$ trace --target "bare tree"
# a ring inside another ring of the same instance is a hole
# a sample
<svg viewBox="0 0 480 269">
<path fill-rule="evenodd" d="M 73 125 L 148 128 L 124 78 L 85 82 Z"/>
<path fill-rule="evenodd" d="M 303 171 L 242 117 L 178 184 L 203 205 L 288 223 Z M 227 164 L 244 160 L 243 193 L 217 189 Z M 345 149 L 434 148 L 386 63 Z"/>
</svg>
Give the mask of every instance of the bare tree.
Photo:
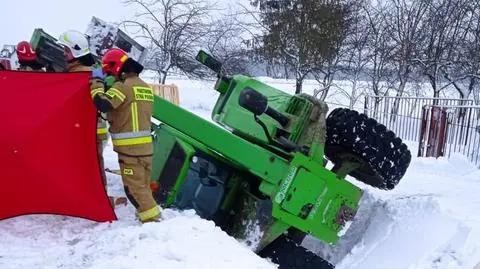
<svg viewBox="0 0 480 269">
<path fill-rule="evenodd" d="M 350 17 L 348 21 L 348 27 L 345 28 L 345 39 L 341 42 L 333 43 L 335 54 L 321 62 L 311 70 L 312 75 L 319 84 L 319 88 L 314 90 L 313 96 L 324 101 L 327 97 L 333 87 L 343 95 L 350 99 L 349 107 L 352 108 L 359 97 L 357 86 L 361 75 L 367 63 L 364 49 L 366 48 L 366 36 L 369 34 L 363 31 L 365 30 L 363 22 L 364 18 L 361 13 L 361 8 L 365 6 L 363 1 L 357 1 L 355 5 L 349 6 L 349 13 Z M 354 76 L 349 76 L 353 86 L 350 90 L 339 87 L 338 88 L 334 81 L 339 72 Z"/>
<path fill-rule="evenodd" d="M 442 74 L 449 76 L 446 72 L 446 67 L 452 64 L 452 58 L 448 56 L 447 52 L 457 45 L 461 34 L 462 18 L 465 12 L 465 8 L 468 0 L 434 0 L 429 4 L 424 31 L 426 37 L 420 51 L 421 52 L 415 60 L 418 64 L 423 73 L 428 79 L 432 87 L 433 93 L 433 97 L 438 98 L 442 90 L 448 87 L 451 83 L 441 86 L 443 78 Z M 434 104 L 438 102 L 438 100 L 434 100 Z"/>
<path fill-rule="evenodd" d="M 364 5 L 358 6 L 357 4 L 356 18 L 349 30 L 344 46 L 345 53 L 343 61 L 342 61 L 349 79 L 352 85 L 350 91 L 344 91 L 346 96 L 350 99 L 349 108 L 353 109 L 358 99 L 364 94 L 365 88 L 360 85 L 361 78 L 364 77 L 366 67 L 369 62 L 369 60 L 372 56 L 368 46 L 369 39 L 373 32 L 367 22 L 368 15 L 365 11 Z"/>
<path fill-rule="evenodd" d="M 149 45 L 149 60 L 146 64 L 146 67 L 156 71 L 160 76 L 159 83 L 164 84 L 169 71 L 174 67 L 186 73 L 193 73 L 199 70 L 199 66 L 195 61 L 196 50 L 200 47 L 205 36 L 209 33 L 210 27 L 209 21 L 210 13 L 214 9 L 213 4 L 208 1 L 202 0 L 124 0 L 125 3 L 134 7 L 138 11 L 135 15 L 134 19 L 122 21 L 122 24 L 127 32 L 135 33 L 137 37 L 146 40 Z"/>
<path fill-rule="evenodd" d="M 458 92 L 461 98 L 469 99 L 473 92 L 474 97 L 478 95 L 480 84 L 480 3 L 474 1 L 472 2 L 468 2 L 463 10 L 463 17 L 459 22 L 457 38 L 449 48 L 447 54 L 447 58 L 450 60 L 451 64 L 442 70 L 444 76 L 449 82 Z"/>
<path fill-rule="evenodd" d="M 384 19 L 386 23 L 387 31 L 390 35 L 392 42 L 392 46 L 394 49 L 392 57 L 392 63 L 396 73 L 396 79 L 398 84 L 396 97 L 403 96 L 404 91 L 414 67 L 414 59 L 417 58 L 419 47 L 424 37 L 424 31 L 423 31 L 426 13 L 430 4 L 431 0 L 389 0 L 388 12 L 384 14 Z M 399 99 L 396 99 L 391 110 L 392 115 L 396 115 L 399 107 Z M 396 117 L 393 116 L 391 121 L 395 121 Z"/>
<path fill-rule="evenodd" d="M 238 73 L 249 74 L 248 69 L 252 66 L 250 61 L 254 56 L 255 49 L 249 46 L 253 36 L 248 31 L 244 31 L 246 26 L 241 21 L 238 17 L 241 15 L 231 10 L 215 20 L 211 23 L 210 31 L 206 38 L 205 45 L 208 50 L 218 59 L 221 61 L 226 72 L 231 73 Z"/>
<path fill-rule="evenodd" d="M 367 26 L 370 33 L 367 38 L 368 66 L 366 73 L 369 80 L 371 94 L 374 94 L 373 114 L 375 118 L 378 112 L 378 107 L 384 96 L 387 95 L 390 89 L 394 88 L 394 81 L 392 81 L 392 77 L 393 69 L 391 63 L 393 52 L 392 40 L 387 28 L 384 14 L 386 13 L 386 7 L 379 4 L 372 4 L 365 6 L 363 12 L 365 12 Z"/>
<path fill-rule="evenodd" d="M 340 65 L 344 50 L 342 50 L 342 46 L 339 45 L 338 52 L 334 57 L 329 59 L 316 69 L 313 70 L 312 73 L 315 79 L 319 84 L 319 89 L 314 90 L 313 96 L 323 101 L 326 99 L 332 87 L 336 86 L 334 82 L 335 77 L 340 70 L 341 70 Z"/>
</svg>

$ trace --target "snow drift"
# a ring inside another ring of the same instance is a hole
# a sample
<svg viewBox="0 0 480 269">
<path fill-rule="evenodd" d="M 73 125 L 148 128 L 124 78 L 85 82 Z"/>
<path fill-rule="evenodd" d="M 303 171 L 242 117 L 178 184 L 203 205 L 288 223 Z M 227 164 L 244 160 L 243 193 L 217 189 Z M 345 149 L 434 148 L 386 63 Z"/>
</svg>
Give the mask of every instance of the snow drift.
<svg viewBox="0 0 480 269">
<path fill-rule="evenodd" d="M 307 238 L 303 245 L 338 265 L 337 269 L 355 268 L 360 269 L 378 268 L 401 269 L 410 268 L 435 269 L 439 268 L 458 269 L 474 268 L 480 261 L 479 243 L 480 233 L 480 218 L 479 214 L 480 198 L 477 194 L 480 190 L 480 171 L 472 165 L 462 156 L 455 156 L 451 159 L 413 158 L 412 163 L 404 178 L 395 190 L 386 193 L 358 183 L 366 192 L 361 202 L 361 209 L 351 227 L 336 246 L 325 245 L 312 238 Z M 413 144 L 409 148 L 415 148 Z"/>
<path fill-rule="evenodd" d="M 190 211 L 180 213 L 170 210 L 164 210 L 164 221 L 160 223 L 152 223 L 141 226 L 133 218 L 134 212 L 132 207 L 124 207 L 117 210 L 120 221 L 112 223 L 96 223 L 84 220 L 57 216 L 29 216 L 3 221 L 0 225 L 1 240 L 0 245 L 0 269 L 33 268 L 43 269 L 52 268 L 83 268 L 100 269 L 115 268 L 119 269 L 148 268 L 200 268 L 232 268 L 239 268 L 267 269 L 276 268 L 273 264 L 254 255 L 249 250 L 227 235 L 211 222 L 202 220 Z"/>
</svg>

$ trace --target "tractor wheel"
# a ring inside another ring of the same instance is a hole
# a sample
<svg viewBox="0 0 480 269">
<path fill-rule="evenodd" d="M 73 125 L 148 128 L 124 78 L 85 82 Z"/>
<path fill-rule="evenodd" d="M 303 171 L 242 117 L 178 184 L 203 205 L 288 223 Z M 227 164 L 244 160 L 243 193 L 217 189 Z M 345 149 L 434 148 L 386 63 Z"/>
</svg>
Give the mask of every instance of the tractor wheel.
<svg viewBox="0 0 480 269">
<path fill-rule="evenodd" d="M 411 161 L 411 154 L 406 145 L 391 131 L 375 120 L 353 110 L 342 108 L 335 108 L 328 116 L 326 120 L 326 125 L 327 133 L 326 137 L 325 154 L 329 160 L 336 164 L 348 160 L 349 158 L 360 160 L 363 165 L 350 173 L 351 176 L 367 184 L 380 189 L 388 190 L 393 189 L 404 175 Z"/>
<path fill-rule="evenodd" d="M 262 250 L 259 254 L 262 257 L 271 259 L 274 263 L 279 265 L 277 269 L 334 269 L 333 265 L 303 247 L 298 245 L 287 237 L 282 235 Z"/>
</svg>

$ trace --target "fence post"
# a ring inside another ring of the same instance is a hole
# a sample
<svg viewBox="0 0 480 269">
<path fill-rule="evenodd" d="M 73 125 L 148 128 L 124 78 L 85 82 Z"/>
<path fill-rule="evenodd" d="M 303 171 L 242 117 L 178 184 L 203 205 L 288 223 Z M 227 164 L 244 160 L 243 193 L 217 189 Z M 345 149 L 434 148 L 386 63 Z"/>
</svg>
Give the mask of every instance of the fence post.
<svg viewBox="0 0 480 269">
<path fill-rule="evenodd" d="M 420 131 L 419 144 L 417 157 L 423 157 L 424 155 L 425 141 L 426 133 L 427 127 L 426 129 L 428 115 L 427 111 L 428 111 L 426 104 L 422 109 L 421 122 Z"/>
<path fill-rule="evenodd" d="M 370 116 L 368 113 L 368 108 L 369 96 L 367 95 L 365 95 L 364 108 L 364 113 L 365 115 Z"/>
</svg>

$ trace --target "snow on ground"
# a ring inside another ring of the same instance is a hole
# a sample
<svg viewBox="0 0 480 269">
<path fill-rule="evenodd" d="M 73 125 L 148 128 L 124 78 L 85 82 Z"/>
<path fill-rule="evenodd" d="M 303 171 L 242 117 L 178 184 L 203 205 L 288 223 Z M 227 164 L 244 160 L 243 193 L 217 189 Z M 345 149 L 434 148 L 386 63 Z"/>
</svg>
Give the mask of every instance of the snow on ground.
<svg viewBox="0 0 480 269">
<path fill-rule="evenodd" d="M 119 269 L 148 268 L 200 268 L 208 268 L 212 269 L 235 268 L 241 269 L 246 268 L 265 269 L 276 268 L 266 260 L 260 258 L 228 236 L 211 222 L 202 220 L 190 211 L 180 213 L 169 210 L 164 211 L 165 220 L 161 223 L 139 225 L 134 219 L 134 209 L 130 206 L 120 208 L 116 210 L 119 221 L 109 224 L 104 223 L 100 224 L 74 218 L 66 218 L 58 216 L 25 216 L 0 222 L 0 268 L 5 269 L 36 268 L 40 269 L 61 268 Z"/>
<path fill-rule="evenodd" d="M 303 245 L 336 263 L 338 269 L 373 269 L 377 268 L 422 269 L 473 269 L 480 260 L 480 170 L 475 168 L 462 156 L 455 156 L 450 159 L 413 158 L 411 165 L 404 178 L 395 190 L 386 192 L 374 189 L 351 179 L 356 184 L 366 191 L 356 220 L 335 247 L 322 244 L 312 238 L 307 238 Z M 62 268 L 66 269 L 81 268 L 98 269 L 117 268 L 121 269 L 152 268 L 196 268 L 267 269 L 277 267 L 252 253 L 248 248 L 228 236 L 211 222 L 200 219 L 192 211 L 180 212 L 169 210 L 163 210 L 165 221 L 141 226 L 135 222 L 133 206 L 116 208 L 119 220 L 113 223 L 97 223 L 80 219 L 58 216 L 24 216 L 0 222 L 0 269 L 32 268 L 45 269 Z M 166 83 L 174 83 L 179 86 L 181 105 L 208 120 L 217 95 L 212 89 L 214 82 L 179 79 L 172 79 Z M 114 195 L 123 194 L 123 188 L 119 176 L 109 174 L 109 193 Z M 105 152 L 106 166 L 114 169 L 118 167 L 116 155 L 112 150 L 111 145 L 107 145 Z M 293 84 L 269 80 L 273 85 L 287 91 L 293 91 Z M 409 142 L 409 148 L 415 157 L 416 145 Z M 314 88 L 306 84 L 306 90 Z"/>
<path fill-rule="evenodd" d="M 394 191 L 380 191 L 354 181 L 366 191 L 358 217 L 336 247 L 320 244 L 310 237 L 304 242 L 305 246 L 336 263 L 338 269 L 368 269 L 372 268 L 407 269 L 473 269 L 480 261 L 480 195 L 480 171 L 468 162 L 466 158 L 457 155 L 449 159 L 418 158 L 414 157 L 407 173 Z M 415 149 L 415 145 L 411 142 L 410 149 Z"/>
<path fill-rule="evenodd" d="M 99 223 L 72 217 L 38 215 L 21 217 L 0 221 L 0 269 L 19 269 L 24 268 L 47 269 L 59 268 L 70 269 L 107 269 L 111 268 L 120 269 L 166 268 L 171 269 L 179 268 L 234 269 L 273 269 L 277 267 L 270 262 L 255 255 L 252 251 L 229 236 L 211 222 L 200 219 L 193 211 L 180 212 L 168 209 L 163 210 L 163 221 L 159 223 L 150 223 L 142 226 L 135 219 L 135 211 L 132 205 L 117 207 L 116 213 L 119 220 L 112 223 Z M 115 195 L 124 195 L 120 176 L 108 174 L 108 193 Z M 118 168 L 117 159 L 109 143 L 105 149 L 106 167 Z"/>
</svg>

